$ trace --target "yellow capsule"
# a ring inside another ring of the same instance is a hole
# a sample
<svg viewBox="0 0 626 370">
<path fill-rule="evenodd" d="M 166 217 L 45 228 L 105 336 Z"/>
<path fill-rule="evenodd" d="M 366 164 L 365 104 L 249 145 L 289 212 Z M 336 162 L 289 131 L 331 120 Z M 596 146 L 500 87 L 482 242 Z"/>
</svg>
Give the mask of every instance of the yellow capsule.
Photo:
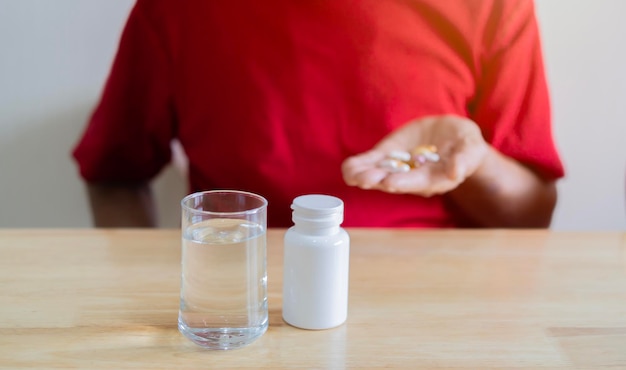
<svg viewBox="0 0 626 370">
<path fill-rule="evenodd" d="M 422 155 L 428 153 L 435 153 L 439 150 L 438 149 L 435 145 L 420 145 L 412 149 L 411 153 L 415 156 L 416 155 Z"/>
</svg>

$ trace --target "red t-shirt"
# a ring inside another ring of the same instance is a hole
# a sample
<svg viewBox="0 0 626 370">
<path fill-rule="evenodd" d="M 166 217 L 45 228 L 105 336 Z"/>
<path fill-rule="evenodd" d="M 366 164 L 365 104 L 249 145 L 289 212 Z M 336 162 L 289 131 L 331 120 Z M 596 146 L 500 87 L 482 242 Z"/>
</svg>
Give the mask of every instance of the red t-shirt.
<svg viewBox="0 0 626 370">
<path fill-rule="evenodd" d="M 291 226 L 291 200 L 308 192 L 334 195 L 345 201 L 345 226 L 381 226 L 452 227 L 469 225 L 443 196 L 427 198 L 363 190 L 345 185 L 340 166 L 345 157 L 368 150 L 386 134 L 410 120 L 427 115 L 454 114 L 469 117 L 481 126 L 485 139 L 503 153 L 529 165 L 547 178 L 563 177 L 563 169 L 551 133 L 549 101 L 533 1 L 527 0 L 368 0 L 269 1 L 139 0 L 132 12 L 122 36 L 119 49 L 100 102 L 74 152 L 85 181 L 141 181 L 153 178 L 170 160 L 170 140 L 178 137 L 188 157 L 190 191 L 213 189 L 241 189 L 261 194 L 269 200 L 268 217 L 270 226 Z"/>
</svg>

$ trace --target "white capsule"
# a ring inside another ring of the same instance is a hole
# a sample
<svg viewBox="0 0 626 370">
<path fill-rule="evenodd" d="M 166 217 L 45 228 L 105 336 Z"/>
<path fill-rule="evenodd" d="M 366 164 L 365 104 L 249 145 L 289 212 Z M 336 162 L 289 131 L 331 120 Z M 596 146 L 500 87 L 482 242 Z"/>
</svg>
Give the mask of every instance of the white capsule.
<svg viewBox="0 0 626 370">
<path fill-rule="evenodd" d="M 440 157 L 438 153 L 434 152 L 425 152 L 421 154 L 427 159 L 425 160 L 427 160 L 431 162 L 438 162 L 440 159 Z"/>
<path fill-rule="evenodd" d="M 397 150 L 393 150 L 387 154 L 387 158 L 398 160 L 398 161 L 407 162 L 411 160 L 411 153 L 410 153 L 406 151 Z"/>
<path fill-rule="evenodd" d="M 378 163 L 378 166 L 390 172 L 406 172 L 410 171 L 411 167 L 408 164 L 398 160 L 394 159 L 384 159 Z"/>
</svg>

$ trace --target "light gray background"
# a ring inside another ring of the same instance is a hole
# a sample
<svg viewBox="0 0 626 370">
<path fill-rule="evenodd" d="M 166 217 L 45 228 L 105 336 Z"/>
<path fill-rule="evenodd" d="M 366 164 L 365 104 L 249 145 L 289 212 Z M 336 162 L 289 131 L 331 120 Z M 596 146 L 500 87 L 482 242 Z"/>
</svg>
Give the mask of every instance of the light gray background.
<svg viewBox="0 0 626 370">
<path fill-rule="evenodd" d="M 0 227 L 90 227 L 91 223 L 84 189 L 69 154 L 98 98 L 116 48 L 120 33 L 133 1 L 126 0 L 0 0 Z M 626 0 L 536 0 L 552 97 L 556 140 L 566 165 L 567 177 L 559 183 L 560 195 L 552 229 L 563 230 L 626 230 L 625 192 L 626 152 L 626 25 L 622 18 L 626 11 Z M 161 227 L 177 227 L 179 220 L 178 202 L 187 188 L 178 173 L 170 167 L 158 178 L 155 189 L 159 204 Z"/>
</svg>

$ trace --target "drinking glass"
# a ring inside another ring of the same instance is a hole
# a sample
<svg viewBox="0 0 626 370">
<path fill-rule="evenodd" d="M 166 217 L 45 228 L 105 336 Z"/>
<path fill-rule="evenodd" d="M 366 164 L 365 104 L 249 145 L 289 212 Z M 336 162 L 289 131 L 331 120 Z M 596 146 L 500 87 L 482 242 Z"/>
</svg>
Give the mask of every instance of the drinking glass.
<svg viewBox="0 0 626 370">
<path fill-rule="evenodd" d="M 181 333 L 196 344 L 209 349 L 232 349 L 246 346 L 264 334 L 268 326 L 266 255 L 267 200 L 260 195 L 236 190 L 216 190 L 190 194 L 181 200 L 182 214 L 182 269 L 178 326 Z"/>
</svg>

